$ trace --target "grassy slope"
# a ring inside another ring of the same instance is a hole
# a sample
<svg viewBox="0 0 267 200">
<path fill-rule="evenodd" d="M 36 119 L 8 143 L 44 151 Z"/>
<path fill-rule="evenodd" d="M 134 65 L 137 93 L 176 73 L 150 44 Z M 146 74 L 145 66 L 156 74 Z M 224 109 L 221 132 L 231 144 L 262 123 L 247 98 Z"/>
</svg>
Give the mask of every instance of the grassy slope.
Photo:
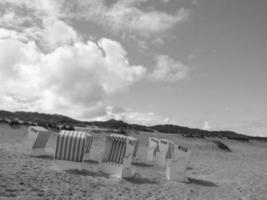
<svg viewBox="0 0 267 200">
<path fill-rule="evenodd" d="M 195 137 L 200 138 L 213 136 L 214 137 L 226 137 L 229 139 L 234 139 L 248 141 L 249 139 L 266 140 L 267 142 L 267 138 L 246 136 L 246 135 L 236 133 L 232 131 L 209 131 L 198 129 L 183 127 L 176 125 L 157 125 L 149 127 L 135 124 L 129 124 L 122 121 L 111 120 L 103 122 L 85 122 L 76 120 L 66 116 L 55 114 L 46 114 L 34 112 L 11 112 L 0 110 L 0 119 L 8 118 L 13 119 L 18 118 L 23 120 L 28 121 L 38 122 L 39 125 L 46 127 L 53 127 L 60 124 L 62 125 L 81 126 L 96 126 L 111 129 L 118 129 L 124 132 L 125 130 L 140 131 L 151 132 L 155 131 L 159 132 L 177 134 L 182 135 L 188 137 Z"/>
</svg>

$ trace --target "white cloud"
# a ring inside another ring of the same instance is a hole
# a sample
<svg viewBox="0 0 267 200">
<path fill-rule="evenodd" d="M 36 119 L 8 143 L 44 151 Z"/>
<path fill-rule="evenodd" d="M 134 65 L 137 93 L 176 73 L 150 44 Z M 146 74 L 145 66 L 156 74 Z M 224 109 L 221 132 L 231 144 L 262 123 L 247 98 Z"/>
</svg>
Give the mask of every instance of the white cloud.
<svg viewBox="0 0 267 200">
<path fill-rule="evenodd" d="M 0 21 L 0 109 L 17 110 L 26 110 L 66 114 L 71 116 L 85 119 L 103 115 L 106 111 L 105 106 L 105 100 L 109 95 L 125 89 L 145 77 L 153 77 L 154 80 L 164 80 L 173 81 L 181 78 L 181 66 L 167 56 L 158 59 L 158 64 L 150 76 L 145 67 L 138 65 L 131 65 L 128 59 L 126 51 L 119 42 L 105 38 L 95 42 L 91 41 L 83 42 L 78 32 L 77 32 L 60 17 L 65 16 L 61 11 L 63 5 L 62 1 L 29 1 L 2 0 L 0 5 L 8 8 L 9 13 L 3 13 L 4 17 Z M 107 22 L 116 29 L 125 26 L 120 30 L 136 31 L 141 33 L 144 29 L 148 34 L 170 28 L 171 24 L 183 19 L 176 16 L 171 16 L 165 13 L 152 12 L 146 13 L 135 7 L 133 2 L 124 3 L 120 2 L 109 9 L 100 1 L 98 9 L 93 12 L 103 14 L 98 17 L 104 17 L 103 22 Z M 115 114 L 117 117 L 121 117 L 127 121 L 145 123 L 166 120 L 154 113 L 143 113 L 128 111 Z M 25 9 L 25 16 L 21 14 L 21 9 Z M 102 6 L 109 11 L 104 14 Z M 122 13 L 117 16 L 116 11 Z M 139 23 L 136 27 L 134 22 Z M 111 19 L 106 19 L 107 15 Z M 158 74 L 163 72 L 163 76 Z M 26 21 L 29 25 L 25 26 Z"/>
<path fill-rule="evenodd" d="M 211 130 L 211 125 L 210 127 L 209 121 L 205 121 L 203 126 L 202 129 L 207 130 Z"/>
<path fill-rule="evenodd" d="M 162 81 L 173 82 L 184 79 L 188 77 L 188 74 L 189 68 L 179 61 L 174 60 L 170 57 L 167 55 L 161 55 L 157 57 L 157 61 L 156 65 L 149 76 L 150 79 L 156 81 Z"/>
<path fill-rule="evenodd" d="M 45 50 L 48 51 L 54 50 L 56 47 L 67 44 L 72 44 L 79 40 L 79 36 L 77 32 L 69 25 L 60 18 L 63 16 L 62 9 L 63 5 L 63 1 L 58 1 L 46 0 L 42 1 L 34 0 L 32 1 L 28 0 L 22 1 L 4 0 L 0 2 L 0 6 L 5 7 L 4 11 L 0 12 L 0 27 L 3 27 L 0 31 L 0 36 L 2 39 L 1 35 L 5 34 L 5 37 L 22 40 L 33 40 L 38 43 L 39 46 Z M 5 29 L 9 31 L 9 33 L 2 33 Z"/>
<path fill-rule="evenodd" d="M 139 9 L 135 7 L 128 7 L 122 4 L 117 4 L 109 10 L 106 14 L 106 18 L 109 19 L 108 23 L 114 30 L 123 31 L 127 31 L 131 33 L 133 32 L 144 36 L 148 36 L 154 33 L 160 33 L 165 31 L 171 28 L 176 24 L 181 21 L 188 17 L 188 13 L 184 9 L 180 9 L 175 15 L 171 15 L 163 12 L 155 11 L 148 12 L 144 12 Z"/>
<path fill-rule="evenodd" d="M 1 97 L 0 96 L 2 109 L 8 109 L 12 110 L 19 109 L 21 105 L 23 109 L 26 107 L 31 107 L 33 102 L 38 98 L 39 94 L 38 79 L 35 75 L 39 69 L 35 66 L 40 58 L 40 53 L 34 42 L 30 42 L 25 44 L 17 40 L 6 39 L 8 40 L 0 40 L 0 77 L 1 83 L 0 87 Z"/>
<path fill-rule="evenodd" d="M 19 0 L 21 1 L 13 0 L 1 0 L 0 4 L 3 6 L 5 6 L 10 9 L 13 8 L 27 9 L 28 11 L 32 11 L 36 14 L 34 15 L 43 16 L 60 16 L 60 11 L 62 7 L 64 0 L 56 0 L 58 1 L 50 0 L 41 0 L 43 1 L 35 0 Z"/>
<path fill-rule="evenodd" d="M 75 30 L 64 22 L 55 18 L 44 18 L 43 21 L 43 30 L 40 31 L 40 35 L 43 46 L 44 46 L 51 49 L 55 49 L 56 47 L 68 44 L 72 44 L 77 41 L 78 41 L 78 35 Z"/>
<path fill-rule="evenodd" d="M 116 2 L 116 3 L 109 7 L 105 5 L 104 1 L 93 1 L 89 2 L 79 1 L 78 5 L 80 12 L 73 13 L 72 16 L 76 18 L 82 17 L 95 22 L 103 25 L 104 27 L 111 28 L 114 32 L 136 34 L 140 36 L 148 37 L 152 35 L 164 32 L 170 29 L 179 23 L 189 18 L 189 11 L 181 7 L 175 14 L 169 14 L 165 12 L 155 10 L 149 11 L 144 11 L 137 6 L 143 1 L 131 1 L 120 0 Z"/>
<path fill-rule="evenodd" d="M 32 110 L 70 114 L 73 116 L 82 115 L 90 108 L 100 103 L 106 95 L 122 90 L 126 88 L 144 76 L 147 71 L 141 66 L 130 65 L 127 58 L 127 53 L 119 43 L 110 39 L 102 38 L 97 44 L 89 40 L 87 43 L 77 42 L 73 45 L 67 45 L 59 47 L 55 50 L 46 54 L 40 51 L 34 42 L 23 43 L 17 40 L 0 40 L 0 54 L 1 84 L 0 88 L 1 95 L 2 109 L 13 107 L 16 109 L 23 109 L 31 105 Z"/>
<path fill-rule="evenodd" d="M 23 33 L 7 29 L 1 28 L 0 29 L 0 39 L 14 39 L 16 40 L 28 42 L 29 40 L 29 39 L 25 33 Z"/>
</svg>

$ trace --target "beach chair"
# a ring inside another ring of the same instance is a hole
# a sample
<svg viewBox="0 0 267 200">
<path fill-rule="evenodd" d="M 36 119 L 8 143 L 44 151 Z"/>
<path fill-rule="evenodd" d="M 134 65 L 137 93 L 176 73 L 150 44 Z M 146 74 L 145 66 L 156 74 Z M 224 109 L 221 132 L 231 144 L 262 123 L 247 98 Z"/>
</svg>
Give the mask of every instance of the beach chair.
<svg viewBox="0 0 267 200">
<path fill-rule="evenodd" d="M 159 150 L 160 151 L 156 152 L 155 160 L 157 165 L 158 164 L 160 166 L 166 166 L 166 160 L 171 158 L 173 153 L 174 144 L 173 141 L 165 139 L 159 139 Z"/>
<path fill-rule="evenodd" d="M 45 150 L 46 145 L 48 141 L 50 134 L 50 132 L 46 129 L 42 127 L 38 126 L 30 126 L 28 129 L 28 139 L 27 144 L 30 149 L 31 153 L 33 156 L 37 156 L 46 155 L 47 153 Z"/>
<path fill-rule="evenodd" d="M 173 145 L 173 152 L 170 159 L 169 157 L 166 162 L 166 176 L 167 180 L 177 181 L 182 182 L 188 182 L 188 179 L 185 174 L 188 167 L 190 157 L 191 153 L 191 150 L 183 146 L 177 145 Z"/>
<path fill-rule="evenodd" d="M 105 140 L 105 148 L 104 152 L 101 157 L 100 164 L 100 170 L 111 175 L 116 177 L 121 178 L 129 177 L 133 175 L 131 168 L 132 159 L 135 147 L 136 142 L 137 140 L 133 137 L 129 136 L 125 136 L 117 134 L 113 134 L 109 135 L 106 135 Z"/>
<path fill-rule="evenodd" d="M 62 130 L 59 134 L 57 138 L 56 148 L 54 161 L 58 169 L 63 170 L 76 169 L 81 170 L 85 167 L 84 165 L 84 161 L 88 159 L 89 159 L 89 155 L 93 140 L 93 136 L 86 132 L 76 131 L 70 131 Z"/>
<path fill-rule="evenodd" d="M 147 149 L 147 153 L 146 157 L 147 156 L 146 160 L 150 162 L 155 161 L 156 157 L 156 153 L 159 152 L 159 143 L 160 139 L 159 138 L 149 137 L 149 141 Z"/>
</svg>

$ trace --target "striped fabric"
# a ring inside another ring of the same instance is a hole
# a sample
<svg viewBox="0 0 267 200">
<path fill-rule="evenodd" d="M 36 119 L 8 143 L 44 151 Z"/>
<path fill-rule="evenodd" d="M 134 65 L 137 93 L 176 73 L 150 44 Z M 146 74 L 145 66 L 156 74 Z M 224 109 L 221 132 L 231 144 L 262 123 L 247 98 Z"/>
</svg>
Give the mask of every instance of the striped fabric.
<svg viewBox="0 0 267 200">
<path fill-rule="evenodd" d="M 112 141 L 111 145 L 110 150 L 107 149 L 108 152 L 109 150 L 109 154 L 107 157 L 104 161 L 118 164 L 122 164 L 124 158 L 132 155 L 133 154 L 125 155 L 127 146 L 127 139 L 129 140 L 129 144 L 135 145 L 136 139 L 132 137 L 129 137 L 113 134 L 110 135 L 107 135 L 106 138 L 107 141 L 110 140 Z"/>
<path fill-rule="evenodd" d="M 135 145 L 134 152 L 133 153 L 133 157 L 136 157 L 138 150 L 139 144 L 139 140 L 136 140 Z"/>
<path fill-rule="evenodd" d="M 42 127 L 29 127 L 29 132 L 30 136 L 33 140 L 33 144 L 32 149 L 46 148 L 45 147 L 46 145 L 50 135 L 50 132 L 46 129 Z"/>
<path fill-rule="evenodd" d="M 89 153 L 93 142 L 93 137 L 92 136 L 87 134 L 87 138 L 86 136 L 87 140 L 85 148 L 85 153 Z"/>
<path fill-rule="evenodd" d="M 160 152 L 159 144 L 158 142 L 155 148 L 154 147 L 153 155 L 156 156 L 156 153 L 159 152 Z"/>
<path fill-rule="evenodd" d="M 149 137 L 149 142 L 148 146 L 153 148 L 154 150 L 153 151 L 153 155 L 156 156 L 156 153 L 159 152 L 160 152 L 160 148 L 159 145 L 160 139 L 159 138 Z"/>
<path fill-rule="evenodd" d="M 113 141 L 111 145 L 110 152 L 107 160 L 105 161 L 118 164 L 122 164 L 123 163 L 123 159 L 125 155 L 126 151 L 126 142 L 127 138 L 125 137 L 123 137 L 111 135 L 105 137 L 109 138 Z"/>
<path fill-rule="evenodd" d="M 89 153 L 93 139 L 93 137 L 89 134 L 85 132 L 75 131 L 61 131 L 57 139 L 56 149 L 55 154 L 55 159 L 60 160 L 72 161 L 77 162 L 81 162 L 83 161 L 83 157 L 85 153 Z"/>
<path fill-rule="evenodd" d="M 175 147 L 173 143 L 169 143 L 169 145 L 168 150 L 166 155 L 166 159 L 172 159 L 174 156 L 174 149 Z"/>
<path fill-rule="evenodd" d="M 39 132 L 38 136 L 35 142 L 36 143 L 34 143 L 32 148 L 34 149 L 39 148 L 45 148 L 46 145 L 49 138 L 49 134 L 50 136 L 49 132 Z"/>
</svg>

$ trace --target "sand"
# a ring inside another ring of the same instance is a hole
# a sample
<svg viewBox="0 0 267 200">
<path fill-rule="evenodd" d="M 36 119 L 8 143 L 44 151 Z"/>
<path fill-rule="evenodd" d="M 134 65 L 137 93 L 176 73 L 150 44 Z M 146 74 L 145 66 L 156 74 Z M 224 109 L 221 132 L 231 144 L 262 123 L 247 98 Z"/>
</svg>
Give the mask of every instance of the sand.
<svg viewBox="0 0 267 200">
<path fill-rule="evenodd" d="M 4 124 L 0 124 L 0 200 L 5 199 L 21 199 L 25 200 L 38 199 L 151 199 L 212 200 L 254 200 L 267 200 L 267 143 L 254 141 L 250 142 L 243 142 L 224 139 L 222 140 L 234 152 L 224 152 L 218 148 L 215 144 L 205 139 L 186 138 L 169 134 L 153 133 L 145 133 L 133 134 L 133 136 L 138 138 L 141 142 L 138 158 L 133 164 L 133 168 L 136 172 L 134 177 L 126 179 L 117 179 L 109 176 L 98 171 L 98 166 L 97 161 L 103 149 L 104 141 L 104 134 L 94 134 L 95 139 L 91 151 L 91 159 L 88 163 L 88 170 L 80 172 L 75 170 L 67 171 L 59 171 L 55 166 L 53 160 L 53 154 L 55 146 L 56 133 L 53 133 L 49 140 L 47 150 L 49 155 L 39 158 L 29 156 L 26 146 L 25 140 L 27 135 L 27 127 L 20 127 L 12 128 Z M 187 175 L 191 182 L 187 184 L 171 181 L 167 181 L 165 177 L 165 168 L 156 166 L 151 163 L 147 163 L 143 161 L 144 151 L 149 136 L 162 137 L 169 139 L 173 139 L 176 143 L 185 145 L 191 148 L 192 154 L 190 166 L 187 171 Z"/>
</svg>

